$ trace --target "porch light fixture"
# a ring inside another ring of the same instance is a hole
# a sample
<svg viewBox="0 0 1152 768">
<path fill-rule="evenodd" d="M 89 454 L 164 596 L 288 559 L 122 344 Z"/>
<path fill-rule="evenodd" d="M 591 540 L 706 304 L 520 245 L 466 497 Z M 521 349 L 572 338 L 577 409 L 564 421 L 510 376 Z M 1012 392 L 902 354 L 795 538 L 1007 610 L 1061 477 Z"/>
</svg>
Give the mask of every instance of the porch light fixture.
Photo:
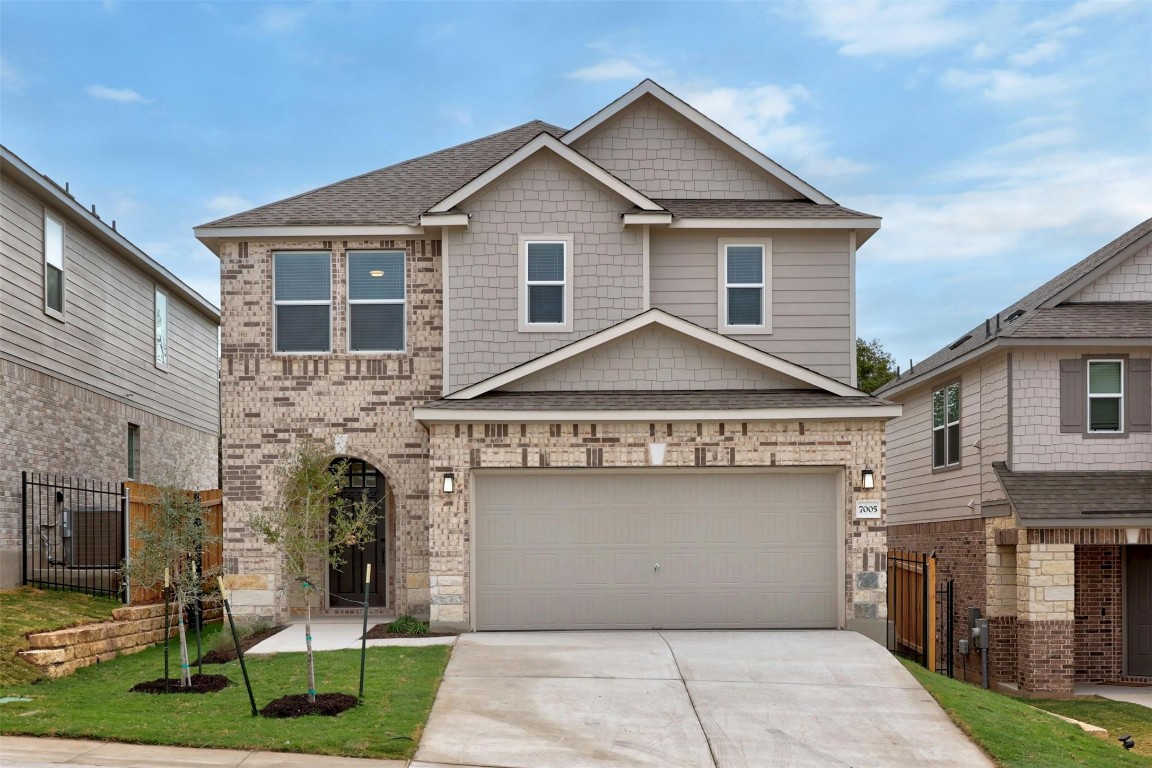
<svg viewBox="0 0 1152 768">
<path fill-rule="evenodd" d="M 1141 528 L 1125 528 L 1126 539 L 1127 543 L 1131 545 L 1139 544 Z"/>
<path fill-rule="evenodd" d="M 654 466 L 661 466 L 664 464 L 666 449 L 666 443 L 650 443 L 648 446 L 650 464 Z"/>
<path fill-rule="evenodd" d="M 874 477 L 874 473 L 870 466 L 866 466 L 862 471 L 862 487 L 866 490 L 874 489 L 875 485 Z"/>
<path fill-rule="evenodd" d="M 455 479 L 453 473 L 449 472 L 444 474 L 443 479 L 443 493 L 453 493 L 455 489 Z"/>
</svg>

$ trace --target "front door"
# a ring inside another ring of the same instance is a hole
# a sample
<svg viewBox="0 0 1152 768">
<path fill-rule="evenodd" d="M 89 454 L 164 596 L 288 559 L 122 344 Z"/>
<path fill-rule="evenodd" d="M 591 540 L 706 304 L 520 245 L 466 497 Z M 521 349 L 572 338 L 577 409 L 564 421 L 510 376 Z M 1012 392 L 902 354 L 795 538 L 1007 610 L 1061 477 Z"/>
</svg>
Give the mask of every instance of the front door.
<svg viewBox="0 0 1152 768">
<path fill-rule="evenodd" d="M 1152 546 L 1127 546 L 1126 581 L 1125 632 L 1127 652 L 1127 674 L 1131 676 L 1152 676 Z"/>
<path fill-rule="evenodd" d="M 349 507 L 364 496 L 376 505 L 377 522 L 373 540 L 366 542 L 363 547 L 346 547 L 341 551 L 343 562 L 338 568 L 330 568 L 329 575 L 330 608 L 354 608 L 363 603 L 366 565 L 372 563 L 372 577 L 369 585 L 368 600 L 370 606 L 387 606 L 387 582 L 385 564 L 387 518 L 387 495 L 384 479 L 372 465 L 361 461 L 349 461 L 347 484 L 342 496 Z"/>
</svg>

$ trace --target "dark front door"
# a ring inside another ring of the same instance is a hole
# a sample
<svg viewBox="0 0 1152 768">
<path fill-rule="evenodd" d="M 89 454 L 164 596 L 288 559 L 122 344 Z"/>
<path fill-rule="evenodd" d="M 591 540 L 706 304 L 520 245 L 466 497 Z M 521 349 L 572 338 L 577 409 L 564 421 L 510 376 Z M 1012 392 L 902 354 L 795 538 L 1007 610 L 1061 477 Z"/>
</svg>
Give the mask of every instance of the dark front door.
<svg viewBox="0 0 1152 768">
<path fill-rule="evenodd" d="M 350 461 L 347 484 L 342 496 L 349 507 L 364 496 L 376 505 L 377 522 L 373 540 L 364 543 L 363 547 L 356 546 L 346 547 L 342 550 L 343 562 L 339 568 L 331 568 L 329 574 L 330 608 L 354 608 L 363 602 L 364 595 L 366 564 L 372 564 L 372 574 L 369 586 L 368 601 L 370 606 L 387 606 L 386 587 L 387 582 L 385 566 L 387 506 L 387 495 L 384 479 L 372 465 L 358 461 Z"/>
<path fill-rule="evenodd" d="M 1152 546 L 1127 546 L 1126 580 L 1125 633 L 1127 652 L 1127 674 L 1133 676 L 1152 676 Z"/>
</svg>

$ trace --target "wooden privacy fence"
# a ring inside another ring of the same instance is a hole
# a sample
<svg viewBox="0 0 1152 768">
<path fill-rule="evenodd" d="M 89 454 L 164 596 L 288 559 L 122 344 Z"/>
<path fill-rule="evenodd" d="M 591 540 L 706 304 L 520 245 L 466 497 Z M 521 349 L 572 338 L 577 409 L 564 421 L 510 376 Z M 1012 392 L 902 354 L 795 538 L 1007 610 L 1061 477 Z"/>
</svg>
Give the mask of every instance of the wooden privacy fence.
<svg viewBox="0 0 1152 768">
<path fill-rule="evenodd" d="M 936 558 L 924 554 L 903 550 L 889 550 L 887 561 L 888 593 L 888 649 L 894 653 L 912 657 L 931 671 L 935 671 L 937 662 L 936 613 Z"/>
<path fill-rule="evenodd" d="M 220 569 L 223 564 L 222 542 L 223 526 L 223 494 L 221 488 L 187 493 L 198 495 L 203 511 L 202 521 L 206 528 L 205 535 L 209 542 L 199 554 L 198 571 L 202 573 Z M 128 501 L 129 557 L 138 550 L 139 544 L 134 533 L 140 526 L 150 524 L 155 511 L 151 502 L 158 489 L 152 485 L 128 481 L 125 485 Z M 164 598 L 160 591 L 143 588 L 133 584 L 127 602 L 134 604 L 159 601 Z M 206 583 L 202 586 L 207 589 L 211 586 Z"/>
</svg>

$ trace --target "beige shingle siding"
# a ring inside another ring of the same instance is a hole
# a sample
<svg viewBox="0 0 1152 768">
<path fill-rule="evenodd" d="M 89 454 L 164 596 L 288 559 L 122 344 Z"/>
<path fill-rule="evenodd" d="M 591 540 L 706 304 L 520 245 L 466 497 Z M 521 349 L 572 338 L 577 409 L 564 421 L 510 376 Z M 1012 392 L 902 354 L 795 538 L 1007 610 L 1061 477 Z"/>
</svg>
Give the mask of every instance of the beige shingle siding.
<svg viewBox="0 0 1152 768">
<path fill-rule="evenodd" d="M 641 99 L 574 143 L 574 148 L 648 196 L 670 198 L 735 198 L 773 200 L 790 200 L 795 196 L 775 182 L 764 172 L 688 123 L 649 95 Z"/>
<path fill-rule="evenodd" d="M 1152 244 L 1134 254 L 1118 266 L 1071 297 L 1069 302 L 1130 302 L 1135 301 L 1152 302 Z"/>
<path fill-rule="evenodd" d="M 791 218 L 814 219 L 870 219 L 874 216 L 835 205 L 822 205 L 807 201 L 789 201 L 746 199 L 691 199 L 656 198 L 652 200 L 679 218 Z"/>
<path fill-rule="evenodd" d="M 445 231 L 444 248 L 449 265 L 450 315 L 450 391 L 470 385 L 631 317 L 643 310 L 643 272 L 641 232 L 622 229 L 620 214 L 632 206 L 575 171 L 569 164 L 544 150 L 460 206 L 472 216 L 468 231 Z M 574 330 L 570 333 L 519 333 L 516 314 L 520 310 L 518 268 L 520 235 L 573 235 Z"/>
</svg>

